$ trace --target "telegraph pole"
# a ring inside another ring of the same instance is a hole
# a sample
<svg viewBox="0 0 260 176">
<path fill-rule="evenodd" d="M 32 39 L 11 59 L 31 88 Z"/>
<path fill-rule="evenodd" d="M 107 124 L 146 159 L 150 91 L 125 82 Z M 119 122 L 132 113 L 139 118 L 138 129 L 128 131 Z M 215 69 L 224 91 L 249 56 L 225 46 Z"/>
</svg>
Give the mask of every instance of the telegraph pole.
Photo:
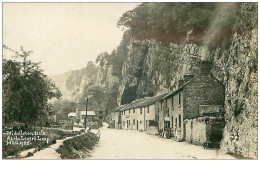
<svg viewBox="0 0 260 176">
<path fill-rule="evenodd" d="M 86 116 L 84 120 L 85 124 L 85 131 L 86 129 L 86 125 L 87 117 L 87 113 L 88 101 L 88 97 L 86 100 Z"/>
</svg>

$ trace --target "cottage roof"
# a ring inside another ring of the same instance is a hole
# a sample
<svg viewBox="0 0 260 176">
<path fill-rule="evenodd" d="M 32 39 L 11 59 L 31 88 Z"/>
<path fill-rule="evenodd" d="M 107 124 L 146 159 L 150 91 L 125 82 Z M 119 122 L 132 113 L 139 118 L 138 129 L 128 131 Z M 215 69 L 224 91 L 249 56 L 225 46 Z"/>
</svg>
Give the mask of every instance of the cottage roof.
<svg viewBox="0 0 260 176">
<path fill-rule="evenodd" d="M 125 104 L 123 105 L 122 105 L 113 110 L 113 112 L 117 112 L 121 110 L 123 108 L 129 104 Z"/>
<path fill-rule="evenodd" d="M 161 101 L 164 100 L 173 96 L 177 94 L 182 91 L 184 87 L 190 83 L 196 78 L 199 76 L 195 76 L 195 77 L 188 81 L 182 86 L 178 89 L 173 91 L 171 91 L 163 97 L 159 100 Z"/>
<path fill-rule="evenodd" d="M 74 112 L 70 112 L 68 115 L 68 117 L 76 117 L 76 113 Z"/>
<path fill-rule="evenodd" d="M 87 111 L 87 115 L 90 116 L 95 116 L 96 115 L 94 111 Z M 82 114 L 80 115 L 86 115 L 86 111 L 78 111 Z"/>
<path fill-rule="evenodd" d="M 132 102 L 120 110 L 120 111 L 127 110 L 135 108 L 145 107 L 153 104 L 157 101 L 159 100 L 167 94 L 162 94 L 157 96 L 152 97 L 148 97 L 140 99 L 138 99 Z"/>
<path fill-rule="evenodd" d="M 140 99 L 136 99 L 138 100 L 135 100 L 132 102 L 128 104 L 119 110 L 120 111 L 122 111 L 133 108 L 137 102 L 138 104 L 138 102 L 142 100 Z"/>
</svg>

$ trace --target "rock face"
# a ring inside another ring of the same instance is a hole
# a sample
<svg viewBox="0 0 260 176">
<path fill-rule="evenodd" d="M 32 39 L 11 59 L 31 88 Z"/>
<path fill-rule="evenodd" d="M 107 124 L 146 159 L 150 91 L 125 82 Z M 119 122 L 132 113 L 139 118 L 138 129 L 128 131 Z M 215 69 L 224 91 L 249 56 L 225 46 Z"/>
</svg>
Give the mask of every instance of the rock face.
<svg viewBox="0 0 260 176">
<path fill-rule="evenodd" d="M 146 96 L 152 96 L 155 94 L 171 89 L 177 88 L 178 81 L 184 74 L 189 73 L 196 74 L 199 70 L 198 66 L 199 66 L 200 57 L 198 54 L 198 46 L 194 44 L 176 44 L 172 43 L 168 44 L 159 43 L 151 41 L 132 41 L 129 46 L 129 51 L 126 62 L 124 63 L 122 71 L 123 81 L 122 80 L 123 85 L 120 85 L 120 90 L 121 104 L 129 103 L 130 102 L 137 98 L 140 98 Z"/>
<path fill-rule="evenodd" d="M 78 70 L 70 71 L 60 75 L 49 77 L 55 82 L 57 86 L 61 91 L 64 99 L 66 99 L 74 101 L 78 101 L 85 92 L 86 91 L 86 87 L 91 86 L 96 86 L 101 88 L 99 89 L 112 89 L 114 85 L 118 85 L 119 83 L 119 79 L 118 77 L 113 75 L 112 73 L 113 69 L 113 65 L 106 65 L 102 66 L 94 64 L 93 62 L 89 62 L 87 66 L 88 67 L 82 68 L 84 69 Z"/>
<path fill-rule="evenodd" d="M 256 29 L 251 32 L 246 36 L 242 37 L 237 35 L 234 35 L 229 57 L 225 61 L 227 71 L 225 76 L 226 92 L 225 111 L 226 109 L 226 125 L 224 131 L 224 137 L 222 141 L 221 147 L 227 151 L 233 153 L 242 155 L 246 157 L 257 158 L 257 107 L 258 106 L 257 99 L 257 53 L 257 31 Z"/>
</svg>

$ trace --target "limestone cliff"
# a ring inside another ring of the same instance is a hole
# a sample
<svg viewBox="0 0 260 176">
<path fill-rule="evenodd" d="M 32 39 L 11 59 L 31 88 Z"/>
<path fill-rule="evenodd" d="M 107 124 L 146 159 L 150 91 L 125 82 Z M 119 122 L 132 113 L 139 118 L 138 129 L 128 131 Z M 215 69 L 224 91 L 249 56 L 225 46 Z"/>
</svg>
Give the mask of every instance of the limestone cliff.
<svg viewBox="0 0 260 176">
<path fill-rule="evenodd" d="M 236 34 L 233 36 L 233 40 L 232 45 L 230 49 L 230 53 L 228 57 L 223 59 L 225 66 L 226 72 L 224 81 L 226 86 L 226 97 L 225 104 L 226 116 L 225 114 L 226 121 L 226 125 L 224 131 L 224 138 L 222 141 L 222 148 L 231 153 L 239 154 L 247 157 L 256 158 L 257 156 L 257 131 L 258 127 L 257 118 L 258 114 L 257 109 L 258 105 L 257 98 L 258 94 L 257 85 L 257 70 L 258 66 L 257 61 L 257 31 L 255 28 L 252 32 L 243 37 Z"/>
</svg>

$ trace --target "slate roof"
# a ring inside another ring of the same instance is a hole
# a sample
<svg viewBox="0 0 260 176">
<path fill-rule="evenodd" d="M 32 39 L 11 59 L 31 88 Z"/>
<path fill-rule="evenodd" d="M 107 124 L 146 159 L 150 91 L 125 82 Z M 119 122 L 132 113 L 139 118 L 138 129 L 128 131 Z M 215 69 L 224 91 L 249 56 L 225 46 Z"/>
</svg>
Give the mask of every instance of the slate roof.
<svg viewBox="0 0 260 176">
<path fill-rule="evenodd" d="M 68 117 L 76 117 L 76 113 L 74 112 L 70 112 L 68 115 Z"/>
<path fill-rule="evenodd" d="M 94 111 L 87 111 L 87 115 L 90 116 L 95 116 L 96 115 Z M 86 115 L 86 111 L 78 111 L 81 112 L 81 115 Z"/>
<path fill-rule="evenodd" d="M 195 76 L 190 80 L 188 81 L 182 86 L 178 89 L 173 91 L 171 91 L 163 97 L 159 100 L 161 101 L 164 100 L 177 94 L 182 91 L 184 87 L 190 83 L 196 78 L 199 76 Z"/>
<path fill-rule="evenodd" d="M 129 104 L 125 104 L 123 105 L 122 105 L 113 110 L 113 112 L 118 112 L 123 108 Z"/>
<path fill-rule="evenodd" d="M 152 97 L 148 97 L 140 99 L 138 99 L 132 102 L 120 110 L 121 111 L 127 110 L 135 108 L 145 107 L 153 104 L 157 101 L 159 100 L 167 94 L 162 94 L 157 96 Z"/>
</svg>

